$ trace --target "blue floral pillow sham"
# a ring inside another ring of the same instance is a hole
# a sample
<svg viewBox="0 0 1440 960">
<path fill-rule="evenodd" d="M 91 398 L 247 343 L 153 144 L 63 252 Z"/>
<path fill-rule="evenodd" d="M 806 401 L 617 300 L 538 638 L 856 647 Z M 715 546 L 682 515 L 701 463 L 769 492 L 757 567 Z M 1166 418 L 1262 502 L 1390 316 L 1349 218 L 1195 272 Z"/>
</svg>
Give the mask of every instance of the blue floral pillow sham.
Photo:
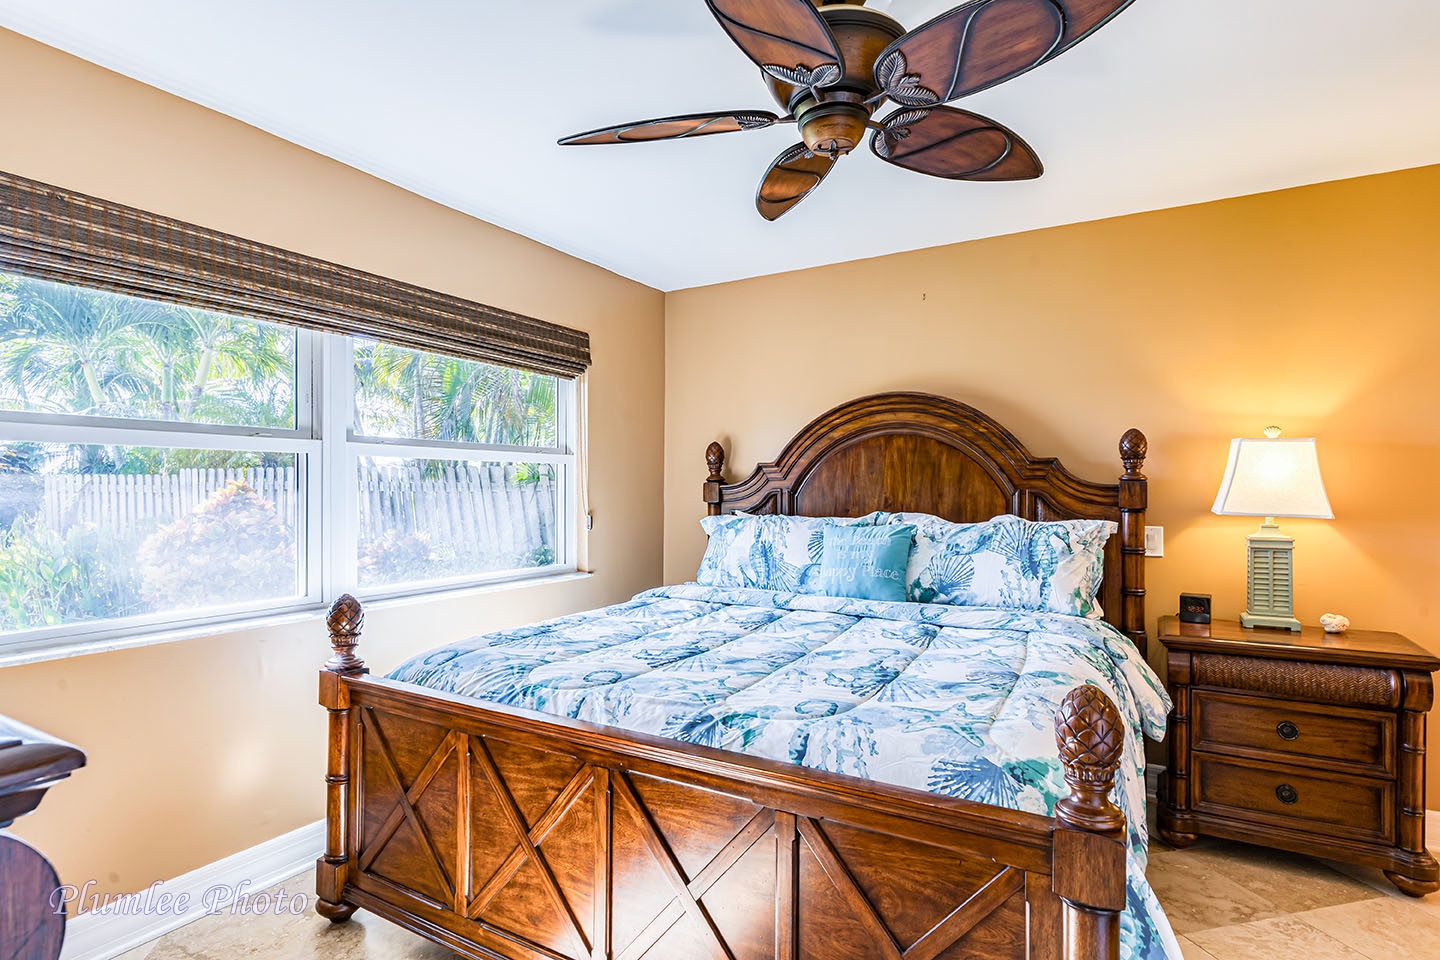
<svg viewBox="0 0 1440 960">
<path fill-rule="evenodd" d="M 887 522 L 916 526 L 915 543 L 907 567 L 907 599 L 917 602 L 985 606 L 1098 618 L 1104 614 L 1096 598 L 1103 574 L 1104 545 L 1117 528 L 1115 522 L 1095 520 L 1035 522 L 1007 514 L 982 523 L 956 524 L 931 515 L 898 513 L 889 515 Z"/>
<path fill-rule="evenodd" d="M 823 518 L 765 515 L 726 515 L 702 518 L 701 524 L 710 540 L 697 572 L 697 582 L 708 586 L 758 589 L 817 594 L 822 592 L 819 580 L 824 528 L 829 525 L 854 526 L 882 523 L 887 514 L 876 512 L 859 518 Z"/>
</svg>

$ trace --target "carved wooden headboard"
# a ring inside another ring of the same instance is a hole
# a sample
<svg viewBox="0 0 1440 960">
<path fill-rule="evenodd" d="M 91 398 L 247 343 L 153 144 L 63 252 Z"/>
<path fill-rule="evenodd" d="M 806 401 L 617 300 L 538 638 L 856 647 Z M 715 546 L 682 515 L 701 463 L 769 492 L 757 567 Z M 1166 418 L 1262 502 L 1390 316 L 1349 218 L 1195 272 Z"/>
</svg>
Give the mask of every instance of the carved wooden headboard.
<svg viewBox="0 0 1440 960">
<path fill-rule="evenodd" d="M 1034 521 L 1088 518 L 1118 521 L 1120 532 L 1107 543 L 1100 600 L 1107 620 L 1130 637 L 1142 653 L 1146 653 L 1144 539 L 1147 481 L 1142 471 L 1148 441 L 1137 428 L 1125 432 L 1119 447 L 1125 471 L 1116 483 L 1096 483 L 1077 478 L 1053 458 L 1034 458 L 1006 428 L 974 408 L 951 399 L 922 393 L 896 392 L 863 397 L 831 409 L 800 431 L 785 447 L 775 462 L 759 464 L 747 479 L 727 484 L 723 476 L 725 450 L 713 442 L 706 453 L 709 472 L 703 494 L 711 516 L 741 510 L 754 513 L 817 516 L 858 516 L 876 510 L 925 512 L 957 522 L 979 522 L 1008 512 Z"/>
</svg>

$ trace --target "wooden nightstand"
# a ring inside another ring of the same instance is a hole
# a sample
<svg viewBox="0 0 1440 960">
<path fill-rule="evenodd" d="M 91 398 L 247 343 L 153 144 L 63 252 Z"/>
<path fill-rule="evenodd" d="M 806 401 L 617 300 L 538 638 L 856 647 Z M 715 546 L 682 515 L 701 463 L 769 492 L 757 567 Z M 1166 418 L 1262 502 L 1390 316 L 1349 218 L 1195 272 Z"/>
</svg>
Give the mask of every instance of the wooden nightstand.
<svg viewBox="0 0 1440 960">
<path fill-rule="evenodd" d="M 1308 626 L 1300 632 L 1243 628 L 1233 620 L 1190 625 L 1169 616 L 1161 620 L 1159 639 L 1168 649 L 1168 684 L 1174 703 L 1168 736 L 1169 766 L 1158 819 L 1162 838 L 1180 848 L 1207 834 L 1381 868 L 1400 890 L 1415 897 L 1440 889 L 1440 867 L 1425 847 L 1425 717 L 1433 699 L 1432 673 L 1440 668 L 1440 660 L 1396 633 L 1353 630 L 1333 636 Z"/>
</svg>

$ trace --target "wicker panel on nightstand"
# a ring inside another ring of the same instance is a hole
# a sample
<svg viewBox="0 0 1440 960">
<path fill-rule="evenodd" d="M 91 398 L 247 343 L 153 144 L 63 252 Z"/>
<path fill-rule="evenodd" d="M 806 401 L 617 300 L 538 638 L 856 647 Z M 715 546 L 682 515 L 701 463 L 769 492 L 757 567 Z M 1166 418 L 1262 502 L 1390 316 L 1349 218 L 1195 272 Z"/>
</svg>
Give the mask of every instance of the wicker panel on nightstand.
<svg viewBox="0 0 1440 960">
<path fill-rule="evenodd" d="M 1433 698 L 1431 675 L 1440 661 L 1399 634 L 1362 631 L 1330 636 L 1313 627 L 1299 632 L 1242 628 L 1238 623 L 1184 624 L 1169 616 L 1161 621 L 1159 639 L 1167 648 L 1168 683 L 1174 702 L 1169 738 L 1169 763 L 1159 817 L 1161 837 L 1177 846 L 1187 846 L 1202 835 L 1224 837 L 1377 867 L 1402 891 L 1417 897 L 1440 889 L 1440 867 L 1425 848 L 1424 722 Z"/>
<path fill-rule="evenodd" d="M 1396 671 L 1363 667 L 1311 664 L 1272 660 L 1250 656 L 1198 654 L 1193 661 L 1194 685 L 1241 689 L 1286 698 L 1392 707 L 1399 704 L 1400 678 Z"/>
</svg>

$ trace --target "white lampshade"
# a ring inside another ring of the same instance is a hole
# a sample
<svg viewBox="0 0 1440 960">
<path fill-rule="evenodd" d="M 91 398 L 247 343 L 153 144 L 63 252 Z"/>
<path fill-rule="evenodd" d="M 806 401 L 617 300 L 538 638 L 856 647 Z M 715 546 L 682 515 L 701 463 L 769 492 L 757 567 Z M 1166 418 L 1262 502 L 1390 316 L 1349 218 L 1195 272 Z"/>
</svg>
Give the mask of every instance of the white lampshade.
<svg viewBox="0 0 1440 960">
<path fill-rule="evenodd" d="M 1300 518 L 1334 519 L 1320 472 L 1314 438 L 1282 439 L 1277 437 L 1232 439 L 1228 464 L 1211 512 L 1221 515 Z"/>
</svg>

